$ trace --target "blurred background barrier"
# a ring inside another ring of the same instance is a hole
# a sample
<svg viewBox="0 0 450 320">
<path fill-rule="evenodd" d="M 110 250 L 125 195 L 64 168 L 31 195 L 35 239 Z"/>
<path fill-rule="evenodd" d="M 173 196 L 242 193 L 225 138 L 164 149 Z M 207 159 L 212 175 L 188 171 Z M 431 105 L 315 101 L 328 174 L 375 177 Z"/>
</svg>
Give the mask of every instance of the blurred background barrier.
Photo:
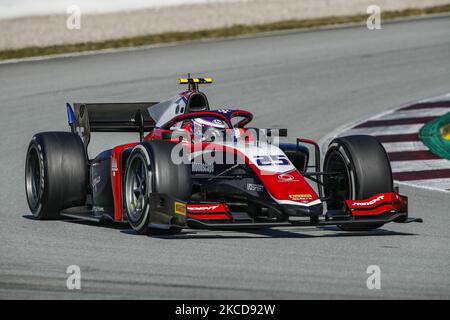
<svg viewBox="0 0 450 320">
<path fill-rule="evenodd" d="M 290 20 L 297 20 L 365 14 L 369 5 L 378 5 L 382 11 L 402 10 L 413 8 L 422 8 L 450 4 L 450 0 L 280 0 L 131 0 L 127 1 L 111 0 L 0 0 L 0 50 L 16 49 L 35 46 L 40 47 L 68 44 L 94 42 L 170 32 L 202 30 L 240 25 L 251 25 Z M 67 12 L 68 8 L 72 8 L 72 14 L 74 5 L 81 10 L 80 28 L 71 29 L 67 27 L 70 16 Z"/>
</svg>

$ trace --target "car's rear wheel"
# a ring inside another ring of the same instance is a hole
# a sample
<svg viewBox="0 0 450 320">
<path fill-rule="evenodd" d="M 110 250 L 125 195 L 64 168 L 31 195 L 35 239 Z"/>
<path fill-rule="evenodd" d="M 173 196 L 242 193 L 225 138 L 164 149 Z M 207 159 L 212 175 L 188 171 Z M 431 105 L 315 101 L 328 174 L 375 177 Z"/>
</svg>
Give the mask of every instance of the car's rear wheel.
<svg viewBox="0 0 450 320">
<path fill-rule="evenodd" d="M 84 205 L 86 200 L 87 176 L 87 159 L 84 146 L 78 135 L 67 132 L 47 132 L 37 134 L 33 137 L 29 145 L 26 158 L 25 171 L 25 187 L 28 205 L 33 215 L 38 219 L 57 219 L 61 210 L 70 207 Z"/>
<path fill-rule="evenodd" d="M 330 144 L 324 160 L 324 172 L 337 172 L 341 173 L 339 183 L 335 184 L 333 190 L 325 188 L 325 195 L 332 198 L 327 203 L 328 210 L 343 209 L 345 199 L 353 200 L 362 199 L 366 199 L 378 193 L 389 192 L 393 192 L 393 183 L 391 169 L 388 157 L 383 147 L 374 137 L 365 135 L 351 136 L 336 138 Z M 351 231 L 363 231 L 375 229 L 381 227 L 382 223 L 376 224 L 361 224 L 339 225 L 338 227 L 344 230 Z M 328 185 L 328 179 L 325 175 L 324 179 L 325 185 Z"/>
<path fill-rule="evenodd" d="M 135 147 L 131 153 L 127 163 L 127 167 L 124 178 L 125 184 L 125 200 L 127 219 L 134 230 L 139 234 L 174 234 L 180 232 L 182 228 L 176 227 L 171 227 L 168 229 L 156 229 L 149 226 L 152 214 L 150 206 L 150 193 L 162 193 L 170 195 L 179 200 L 186 200 L 190 197 L 192 188 L 191 179 L 191 170 L 189 165 L 185 164 L 176 165 L 171 159 L 171 155 L 174 144 L 169 142 L 161 141 L 146 141 Z"/>
</svg>

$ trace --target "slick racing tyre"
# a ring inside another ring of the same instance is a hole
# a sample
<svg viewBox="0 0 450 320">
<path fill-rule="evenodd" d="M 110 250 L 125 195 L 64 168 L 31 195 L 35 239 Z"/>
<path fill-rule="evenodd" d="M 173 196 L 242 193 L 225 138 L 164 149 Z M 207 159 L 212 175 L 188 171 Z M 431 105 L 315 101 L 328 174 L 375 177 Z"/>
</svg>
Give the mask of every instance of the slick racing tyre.
<svg viewBox="0 0 450 320">
<path fill-rule="evenodd" d="M 37 134 L 33 137 L 29 145 L 26 158 L 25 171 L 25 187 L 28 204 L 31 212 L 38 219 L 57 219 L 61 210 L 66 208 L 84 205 L 86 200 L 87 178 L 87 158 L 84 145 L 77 134 L 66 132 L 47 132 Z"/>
<path fill-rule="evenodd" d="M 366 199 L 378 193 L 389 192 L 393 192 L 393 182 L 391 169 L 388 157 L 384 148 L 374 137 L 365 135 L 356 135 L 337 138 L 333 140 L 330 144 L 324 160 L 324 172 L 342 172 L 342 180 L 337 185 L 335 190 L 328 190 L 325 187 L 325 197 L 332 197 L 327 203 L 328 210 L 343 209 L 345 199 L 351 200 Z M 338 225 L 342 230 L 351 231 L 363 231 L 375 229 L 380 227 L 384 224 L 354 224 L 350 225 Z M 327 177 L 325 176 L 324 181 L 327 186 Z"/>
<path fill-rule="evenodd" d="M 124 179 L 125 183 L 124 193 L 128 221 L 134 230 L 139 234 L 175 234 L 182 230 L 178 227 L 170 227 L 170 229 L 157 229 L 149 227 L 150 220 L 152 213 L 150 209 L 149 197 L 151 193 L 160 193 L 167 194 L 177 199 L 185 201 L 191 196 L 191 167 L 187 164 L 182 164 L 176 165 L 171 159 L 172 149 L 176 144 L 164 141 L 145 141 L 135 147 L 132 151 L 128 160 Z"/>
</svg>

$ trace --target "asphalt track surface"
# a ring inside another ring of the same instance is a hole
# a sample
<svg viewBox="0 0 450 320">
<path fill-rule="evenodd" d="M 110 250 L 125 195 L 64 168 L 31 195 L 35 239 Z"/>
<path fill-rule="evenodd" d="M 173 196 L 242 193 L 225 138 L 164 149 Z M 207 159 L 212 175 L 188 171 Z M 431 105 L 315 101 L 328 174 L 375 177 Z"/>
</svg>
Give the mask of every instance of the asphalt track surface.
<svg viewBox="0 0 450 320">
<path fill-rule="evenodd" d="M 383 25 L 383 30 L 371 31 L 362 26 L 318 31 L 296 32 L 260 37 L 187 44 L 128 52 L 0 65 L 1 176 L 0 241 L 0 298 L 157 298 L 178 299 L 341 298 L 450 298 L 450 225 L 450 194 L 403 187 L 402 191 L 410 197 L 411 215 L 424 218 L 424 224 L 389 224 L 374 232 L 343 232 L 333 228 L 290 228 L 250 232 L 186 231 L 175 237 L 136 236 L 127 226 L 63 221 L 35 221 L 30 216 L 24 193 L 24 162 L 27 145 L 33 133 L 49 130 L 66 130 L 65 101 L 139 101 L 163 99 L 178 92 L 176 78 L 189 71 L 217 78 L 216 84 L 206 88 L 211 104 L 218 107 L 235 106 L 254 112 L 258 126 L 287 126 L 291 137 L 302 136 L 319 139 L 337 127 L 407 102 L 447 92 L 450 87 L 450 21 L 448 17 L 424 19 Z M 66 290 L 66 267 L 74 264 L 80 266 L 82 275 L 81 291 Z M 368 290 L 366 286 L 368 265 L 378 265 L 381 269 L 381 290 Z M 99 135 L 93 137 L 92 152 L 128 139 L 124 137 Z"/>
</svg>

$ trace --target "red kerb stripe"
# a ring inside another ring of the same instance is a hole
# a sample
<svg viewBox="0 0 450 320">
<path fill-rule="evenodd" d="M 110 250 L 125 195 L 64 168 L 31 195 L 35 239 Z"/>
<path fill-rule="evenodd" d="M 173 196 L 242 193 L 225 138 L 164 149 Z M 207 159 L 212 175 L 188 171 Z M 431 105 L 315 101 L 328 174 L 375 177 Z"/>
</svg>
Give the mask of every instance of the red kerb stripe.
<svg viewBox="0 0 450 320">
<path fill-rule="evenodd" d="M 421 103 L 420 103 L 405 107 L 404 107 L 398 110 L 410 110 L 423 109 L 438 108 L 442 108 L 446 107 L 450 108 L 450 101 L 441 101 L 437 102 Z"/>
<path fill-rule="evenodd" d="M 427 170 L 421 171 L 407 172 L 403 172 L 393 173 L 393 176 L 395 180 L 403 181 L 418 180 L 435 179 L 450 178 L 450 169 L 440 169 L 438 170 Z"/>
<path fill-rule="evenodd" d="M 406 118 L 402 119 L 380 120 L 373 120 L 365 122 L 355 127 L 356 128 L 365 128 L 374 127 L 385 126 L 404 125 L 417 124 L 426 123 L 436 118 L 436 116 L 428 116 L 428 117 Z"/>
<path fill-rule="evenodd" d="M 388 154 L 390 161 L 404 161 L 421 160 L 425 160 L 442 159 L 429 151 L 423 150 L 425 151 L 416 151 L 396 152 L 392 152 L 388 153 Z"/>
<path fill-rule="evenodd" d="M 390 135 L 375 136 L 375 137 L 378 141 L 382 143 L 397 142 L 420 141 L 419 140 L 418 133 L 414 133 L 410 134 L 406 134 Z"/>
</svg>

